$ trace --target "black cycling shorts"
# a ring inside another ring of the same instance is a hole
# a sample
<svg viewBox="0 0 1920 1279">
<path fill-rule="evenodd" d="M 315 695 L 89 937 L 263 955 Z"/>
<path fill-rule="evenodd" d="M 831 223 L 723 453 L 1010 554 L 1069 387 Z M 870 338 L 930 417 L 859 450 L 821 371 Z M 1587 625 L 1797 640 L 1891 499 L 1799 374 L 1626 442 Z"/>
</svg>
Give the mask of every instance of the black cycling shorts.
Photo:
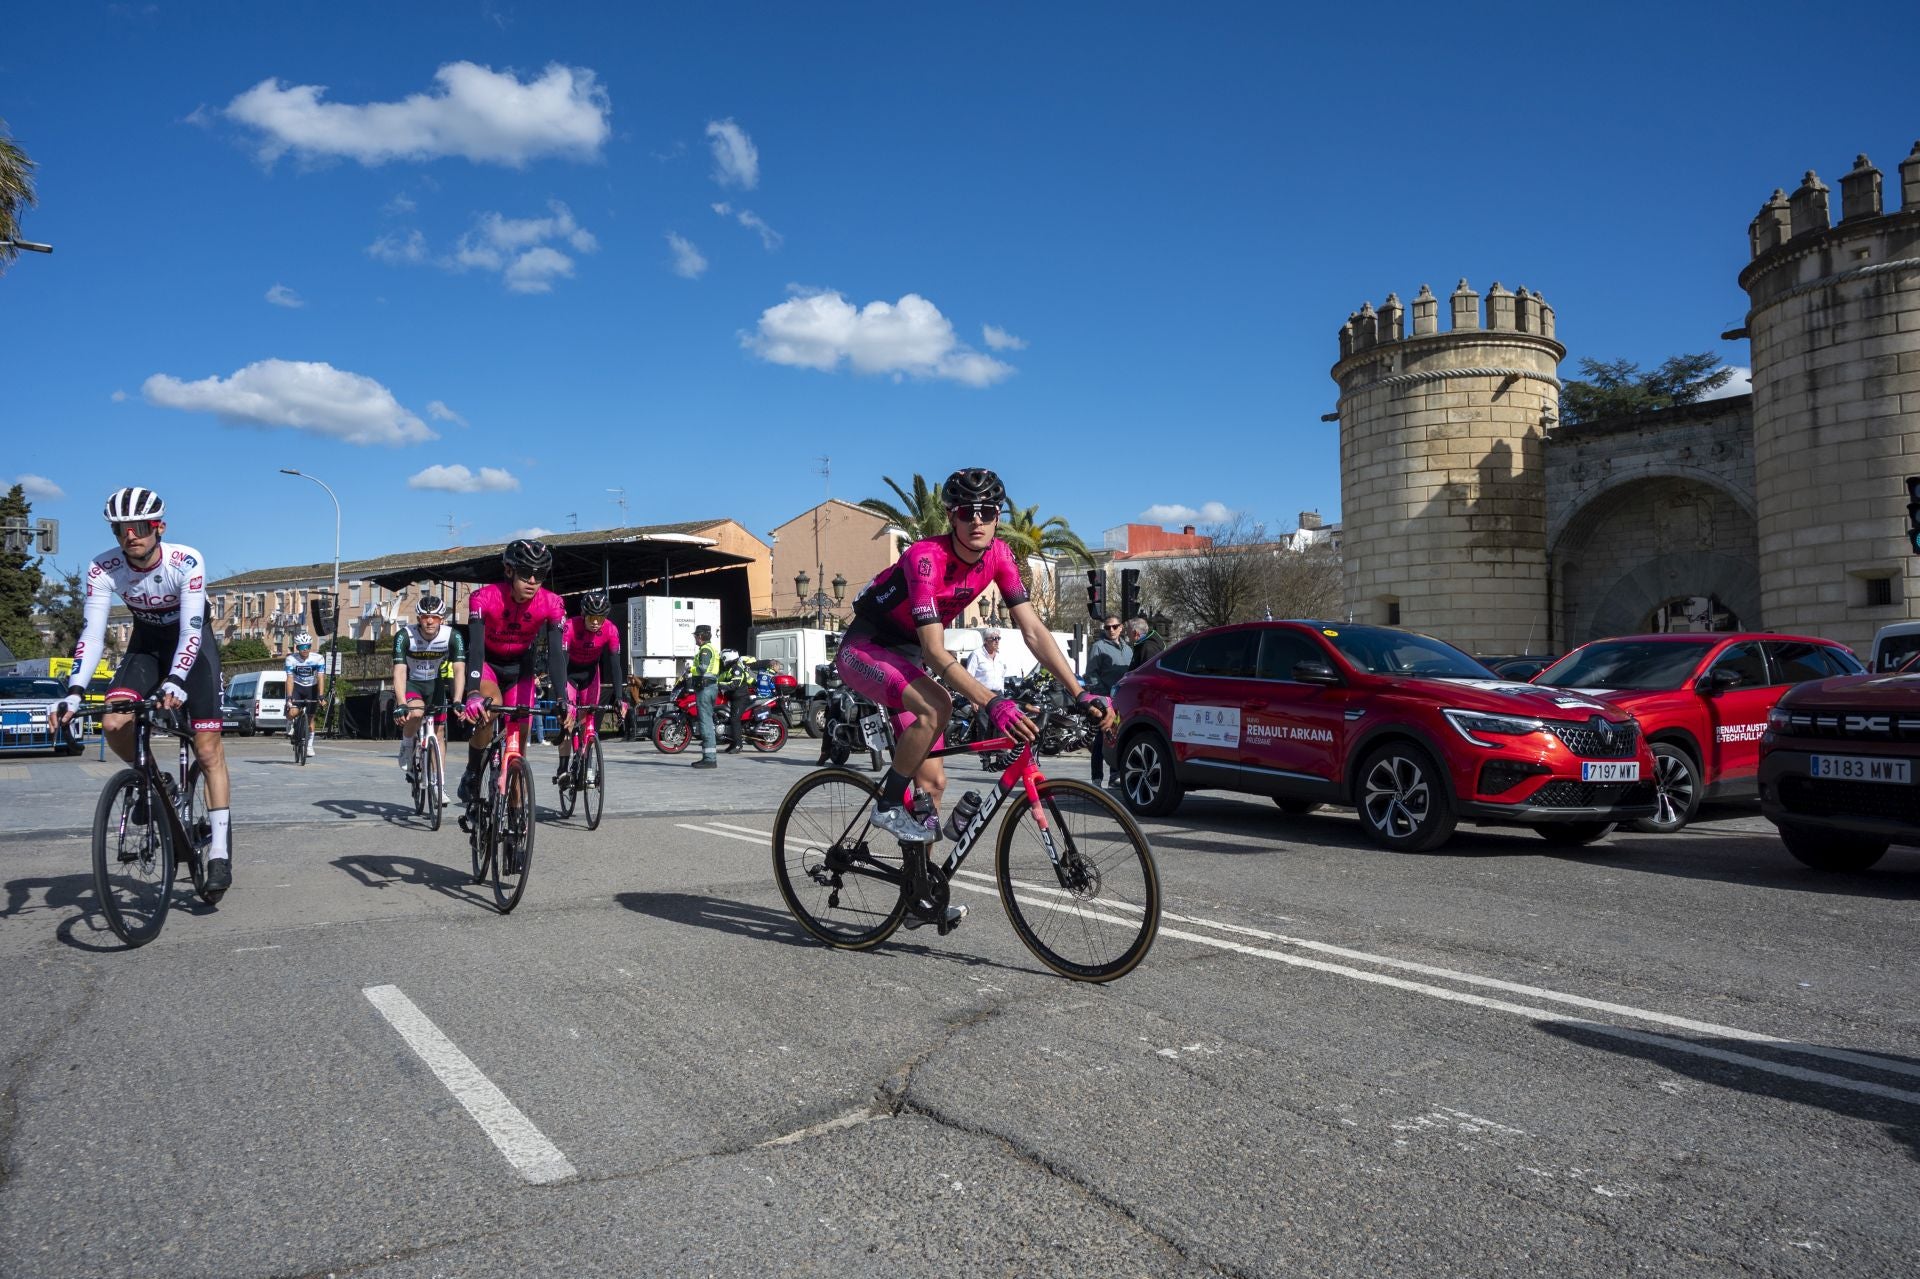
<svg viewBox="0 0 1920 1279">
<path fill-rule="evenodd" d="M 130 639 L 128 650 L 117 666 L 108 694 L 125 693 L 144 698 L 152 695 L 159 687 L 172 665 L 176 640 L 172 633 L 144 634 L 136 627 Z M 219 656 L 216 648 L 208 644 L 198 653 L 184 680 L 187 695 L 184 707 L 188 721 L 194 730 L 219 732 L 222 727 Z"/>
</svg>

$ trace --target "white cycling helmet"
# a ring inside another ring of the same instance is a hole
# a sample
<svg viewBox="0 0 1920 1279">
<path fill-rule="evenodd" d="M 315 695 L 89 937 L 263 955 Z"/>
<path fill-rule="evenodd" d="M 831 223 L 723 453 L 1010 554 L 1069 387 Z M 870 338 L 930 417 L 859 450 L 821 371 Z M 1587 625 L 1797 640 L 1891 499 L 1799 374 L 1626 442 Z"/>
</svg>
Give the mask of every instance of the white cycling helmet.
<svg viewBox="0 0 1920 1279">
<path fill-rule="evenodd" d="M 107 500 L 104 510 L 104 518 L 111 523 L 124 523 L 142 520 L 158 520 L 164 517 L 164 503 L 157 493 L 148 488 L 129 486 L 115 491 Z"/>
<path fill-rule="evenodd" d="M 740 657 L 739 651 L 732 648 L 722 649 L 721 656 L 722 663 L 732 663 L 738 661 Z"/>
<path fill-rule="evenodd" d="M 295 648 L 307 647 L 311 647 L 314 642 L 313 637 L 309 634 L 303 631 L 296 635 L 294 642 Z"/>
</svg>

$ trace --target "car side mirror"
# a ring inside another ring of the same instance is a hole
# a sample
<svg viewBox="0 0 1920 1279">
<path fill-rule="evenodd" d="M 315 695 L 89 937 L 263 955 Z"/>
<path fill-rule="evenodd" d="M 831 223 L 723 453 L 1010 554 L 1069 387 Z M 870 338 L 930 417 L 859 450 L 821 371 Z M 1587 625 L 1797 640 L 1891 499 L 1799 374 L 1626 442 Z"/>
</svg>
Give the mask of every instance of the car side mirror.
<svg viewBox="0 0 1920 1279">
<path fill-rule="evenodd" d="M 1736 669 L 1729 667 L 1716 667 L 1700 677 L 1695 683 L 1696 691 L 1706 694 L 1711 694 L 1732 689 L 1744 683 L 1742 674 Z"/>
<path fill-rule="evenodd" d="M 1344 681 L 1332 667 L 1324 661 L 1305 660 L 1294 664 L 1292 678 L 1298 682 L 1330 687 L 1343 685 Z"/>
</svg>

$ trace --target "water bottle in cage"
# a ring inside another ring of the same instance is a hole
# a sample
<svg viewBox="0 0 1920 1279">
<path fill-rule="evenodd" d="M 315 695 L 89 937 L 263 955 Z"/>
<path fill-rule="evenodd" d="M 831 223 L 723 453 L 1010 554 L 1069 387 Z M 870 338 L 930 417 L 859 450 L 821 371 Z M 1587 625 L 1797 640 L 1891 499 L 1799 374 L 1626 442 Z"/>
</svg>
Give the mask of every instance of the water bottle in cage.
<svg viewBox="0 0 1920 1279">
<path fill-rule="evenodd" d="M 968 790 L 960 799 L 948 816 L 944 833 L 948 841 L 957 842 L 972 823 L 983 803 L 983 798 L 978 791 Z"/>
</svg>

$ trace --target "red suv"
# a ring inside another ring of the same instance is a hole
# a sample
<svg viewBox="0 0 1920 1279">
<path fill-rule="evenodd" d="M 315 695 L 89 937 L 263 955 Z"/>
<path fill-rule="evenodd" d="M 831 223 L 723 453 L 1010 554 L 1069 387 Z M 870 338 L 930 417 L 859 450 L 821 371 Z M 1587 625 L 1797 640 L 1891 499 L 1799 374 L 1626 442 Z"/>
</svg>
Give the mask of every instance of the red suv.
<svg viewBox="0 0 1920 1279">
<path fill-rule="evenodd" d="M 1657 811 L 1637 828 L 1658 833 L 1676 833 L 1690 821 L 1704 799 L 1752 798 L 1768 713 L 1789 687 L 1805 681 L 1859 673 L 1863 668 L 1846 646 L 1817 638 L 1755 633 L 1687 633 L 1642 635 L 1593 641 L 1575 650 L 1536 677 L 1534 683 L 1572 689 L 1622 708 L 1637 719 L 1653 753 Z"/>
<path fill-rule="evenodd" d="M 1830 679 L 1794 687 L 1772 708 L 1761 745 L 1759 789 L 1764 815 L 1774 822 L 1788 851 L 1803 864 L 1822 870 L 1862 871 L 1876 863 L 1892 844 L 1920 847 L 1920 674 L 1893 674 Z"/>
<path fill-rule="evenodd" d="M 1126 677 L 1114 696 L 1122 720 L 1112 752 L 1127 807 L 1146 817 L 1171 813 L 1187 789 L 1214 788 L 1271 795 L 1288 813 L 1307 813 L 1325 803 L 1353 806 L 1369 839 L 1392 850 L 1421 851 L 1444 844 L 1461 818 L 1483 823 L 1530 825 L 1555 844 L 1578 845 L 1600 838 L 1615 823 L 1653 815 L 1652 759 L 1633 717 L 1610 705 L 1579 695 L 1499 680 L 1468 655 L 1436 639 L 1394 628 L 1324 622 L 1288 621 L 1235 625 L 1202 632 L 1173 646 Z"/>
</svg>

